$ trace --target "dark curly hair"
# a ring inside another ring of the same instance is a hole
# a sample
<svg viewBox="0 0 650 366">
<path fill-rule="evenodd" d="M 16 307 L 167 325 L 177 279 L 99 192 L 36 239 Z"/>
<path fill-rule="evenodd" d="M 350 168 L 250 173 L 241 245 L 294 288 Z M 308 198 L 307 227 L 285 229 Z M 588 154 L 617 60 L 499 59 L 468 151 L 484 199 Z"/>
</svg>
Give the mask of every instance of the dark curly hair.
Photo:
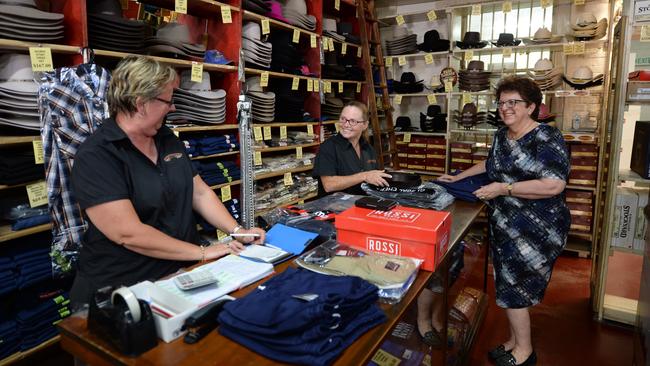
<svg viewBox="0 0 650 366">
<path fill-rule="evenodd" d="M 531 115 L 532 119 L 537 120 L 542 99 L 542 92 L 536 83 L 530 78 L 519 76 L 511 76 L 502 79 L 497 86 L 496 95 L 496 99 L 500 100 L 501 93 L 506 92 L 518 92 L 522 99 L 526 101 L 526 107 L 533 103 L 535 104 L 535 108 Z"/>
</svg>

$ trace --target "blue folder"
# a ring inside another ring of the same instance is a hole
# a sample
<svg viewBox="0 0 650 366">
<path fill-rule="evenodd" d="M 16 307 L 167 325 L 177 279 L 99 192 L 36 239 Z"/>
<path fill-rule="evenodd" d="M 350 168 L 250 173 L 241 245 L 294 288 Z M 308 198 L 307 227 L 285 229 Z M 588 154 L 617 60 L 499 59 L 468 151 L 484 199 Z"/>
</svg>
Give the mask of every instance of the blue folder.
<svg viewBox="0 0 650 366">
<path fill-rule="evenodd" d="M 279 248 L 287 252 L 297 255 L 302 253 L 310 242 L 318 236 L 318 234 L 294 228 L 278 223 L 273 226 L 266 234 L 266 244 Z"/>
</svg>

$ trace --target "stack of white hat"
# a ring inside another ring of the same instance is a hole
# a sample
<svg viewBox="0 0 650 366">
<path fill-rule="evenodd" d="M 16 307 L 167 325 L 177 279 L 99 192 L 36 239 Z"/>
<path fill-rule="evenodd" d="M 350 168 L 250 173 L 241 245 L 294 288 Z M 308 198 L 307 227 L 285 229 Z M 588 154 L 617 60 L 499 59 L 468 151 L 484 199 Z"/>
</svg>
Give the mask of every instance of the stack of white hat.
<svg viewBox="0 0 650 366">
<path fill-rule="evenodd" d="M 30 56 L 22 54 L 13 54 L 9 53 L 0 55 L 0 124 L 31 130 L 40 130 L 40 117 L 38 103 L 38 85 L 34 80 L 34 75 L 31 67 Z"/>
<path fill-rule="evenodd" d="M 192 123 L 215 124 L 220 124 L 225 122 L 226 116 L 226 92 L 221 89 L 211 89 L 210 73 L 203 71 L 201 82 L 195 82 L 191 80 L 191 70 L 186 70 L 181 73 L 180 88 L 174 90 L 173 99 L 176 111 L 167 114 L 167 120 L 171 123 L 183 123 L 188 122 Z"/>
<path fill-rule="evenodd" d="M 596 22 L 596 17 L 591 13 L 582 13 L 576 18 L 575 23 L 571 25 L 572 30 L 567 35 L 571 36 L 579 40 L 599 39 L 605 36 L 607 31 L 607 19 L 603 18 Z"/>
<path fill-rule="evenodd" d="M 272 56 L 272 43 L 262 41 L 261 27 L 259 23 L 250 21 L 250 22 L 245 23 L 242 29 L 242 48 L 244 52 L 244 58 L 245 62 L 249 62 L 264 68 L 270 68 Z"/>
<path fill-rule="evenodd" d="M 253 120 L 261 122 L 273 122 L 275 119 L 275 103 L 276 97 L 274 92 L 264 92 L 264 91 L 261 85 L 261 79 L 258 75 L 254 77 L 250 77 L 246 79 L 246 90 L 245 94 L 252 100 L 252 112 Z"/>
<path fill-rule="evenodd" d="M 539 59 L 535 64 L 533 72 L 528 71 L 528 75 L 533 79 L 542 90 L 547 90 L 552 88 L 560 83 L 562 78 L 562 70 L 558 67 L 554 67 L 553 63 L 548 59 Z"/>
</svg>

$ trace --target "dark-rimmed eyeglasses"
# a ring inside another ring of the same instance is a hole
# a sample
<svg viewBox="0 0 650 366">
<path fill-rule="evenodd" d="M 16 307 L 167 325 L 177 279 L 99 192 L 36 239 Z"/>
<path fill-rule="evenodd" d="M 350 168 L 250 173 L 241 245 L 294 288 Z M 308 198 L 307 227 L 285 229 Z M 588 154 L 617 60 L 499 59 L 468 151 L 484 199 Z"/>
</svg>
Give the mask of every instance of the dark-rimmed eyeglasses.
<svg viewBox="0 0 650 366">
<path fill-rule="evenodd" d="M 521 102 L 526 103 L 526 101 L 525 100 L 517 99 L 511 99 L 509 100 L 501 101 L 497 101 L 496 104 L 498 109 L 507 108 L 514 108 L 518 102 Z"/>
<path fill-rule="evenodd" d="M 174 104 L 173 100 L 166 100 L 161 98 L 155 97 L 154 99 L 158 101 L 162 102 L 166 104 L 170 107 L 172 107 Z"/>
<path fill-rule="evenodd" d="M 366 122 L 365 120 L 362 120 L 348 119 L 344 117 L 340 117 L 338 122 L 342 125 L 348 124 L 353 127 L 357 125 L 358 124 Z"/>
</svg>

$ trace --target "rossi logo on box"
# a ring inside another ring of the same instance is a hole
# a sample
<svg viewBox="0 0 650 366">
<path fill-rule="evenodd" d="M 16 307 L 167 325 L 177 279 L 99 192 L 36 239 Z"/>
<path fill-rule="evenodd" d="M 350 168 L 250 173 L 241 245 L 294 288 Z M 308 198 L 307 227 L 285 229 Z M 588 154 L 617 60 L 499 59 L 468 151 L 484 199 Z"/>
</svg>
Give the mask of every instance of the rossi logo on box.
<svg viewBox="0 0 650 366">
<path fill-rule="evenodd" d="M 397 209 L 394 209 L 390 211 L 385 211 L 375 210 L 367 214 L 367 217 L 376 218 L 400 222 L 413 223 L 421 214 L 419 213 L 406 211 Z"/>
<path fill-rule="evenodd" d="M 379 252 L 399 256 L 401 252 L 401 245 L 399 242 L 395 242 L 385 238 L 366 237 L 366 248 L 370 251 Z"/>
</svg>

